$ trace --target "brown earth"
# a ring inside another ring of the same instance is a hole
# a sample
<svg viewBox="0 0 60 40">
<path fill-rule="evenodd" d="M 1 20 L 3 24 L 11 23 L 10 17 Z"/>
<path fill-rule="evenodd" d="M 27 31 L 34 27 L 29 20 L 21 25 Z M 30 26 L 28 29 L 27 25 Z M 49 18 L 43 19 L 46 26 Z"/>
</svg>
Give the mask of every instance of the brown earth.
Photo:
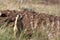
<svg viewBox="0 0 60 40">
<path fill-rule="evenodd" d="M 31 26 L 30 22 L 32 22 L 34 25 L 33 24 L 34 27 L 38 25 L 35 25 L 40 23 L 43 21 L 47 22 L 45 21 L 47 20 L 51 21 L 50 22 L 59 20 L 60 22 L 60 16 L 56 16 L 43 13 L 38 13 L 34 11 L 23 10 L 23 11 L 10 10 L 4 10 L 2 11 L 1 9 L 0 14 L 0 23 L 3 22 L 9 21 L 10 22 L 14 22 L 15 20 L 16 15 L 19 15 L 17 14 L 24 16 L 23 20 L 22 20 L 24 24 L 24 26 L 29 26 L 30 25 Z M 37 22 L 36 23 L 36 21 L 37 21 Z M 46 24 L 46 23 L 45 22 L 45 24 Z M 41 21 L 41 22 L 40 22 L 40 21 Z"/>
</svg>

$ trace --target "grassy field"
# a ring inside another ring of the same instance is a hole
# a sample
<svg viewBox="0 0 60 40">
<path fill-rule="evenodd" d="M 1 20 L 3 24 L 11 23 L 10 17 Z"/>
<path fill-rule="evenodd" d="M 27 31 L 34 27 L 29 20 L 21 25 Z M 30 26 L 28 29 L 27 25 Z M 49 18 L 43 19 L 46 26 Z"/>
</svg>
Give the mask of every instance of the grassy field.
<svg viewBox="0 0 60 40">
<path fill-rule="evenodd" d="M 25 3 L 21 4 L 17 2 L 14 1 L 14 2 L 11 1 L 8 5 L 8 1 L 7 3 L 0 3 L 0 10 L 7 10 L 5 9 L 14 10 L 21 10 L 21 9 L 26 7 L 27 8 L 35 10 L 37 12 L 41 13 L 45 13 L 49 14 L 56 15 L 60 16 L 60 5 L 58 4 L 49 5 L 43 4 L 38 4 L 36 3 L 40 1 L 38 1 L 35 3 Z M 44 31 L 42 28 L 43 25 L 41 25 L 41 26 L 38 30 L 38 31 L 33 34 L 32 35 L 31 39 L 30 40 L 56 40 L 60 40 L 60 35 L 56 35 L 52 38 L 47 37 L 50 35 L 46 32 L 50 31 L 48 30 L 52 28 L 48 28 L 47 25 Z M 7 22 L 6 22 L 1 26 L 0 27 L 0 40 L 15 40 L 15 36 L 14 38 L 13 34 L 14 36 L 13 31 L 13 27 L 12 29 L 13 23 L 11 24 L 7 24 Z M 21 32 L 21 34 L 19 40 L 29 40 L 29 36 L 28 38 L 28 35 L 25 35 L 24 32 Z M 45 27 L 45 26 L 44 25 L 44 27 Z"/>
<path fill-rule="evenodd" d="M 11 28 L 12 26 L 12 24 L 8 24 L 10 25 L 6 27 L 7 23 L 6 21 L 5 24 L 0 27 L 0 40 L 15 40 L 14 34 L 13 33 L 13 29 Z M 34 32 L 30 38 L 30 40 L 49 40 L 48 37 L 47 32 L 46 34 L 46 30 L 44 31 L 43 32 L 42 28 L 39 28 L 37 32 L 36 30 L 35 34 Z M 29 40 L 29 36 L 24 34 L 24 30 L 23 32 L 21 32 L 19 39 L 20 40 Z"/>
<path fill-rule="evenodd" d="M 16 3 L 13 3 L 5 5 L 4 4 L 0 6 L 0 10 L 4 10 L 8 9 L 13 10 L 21 10 L 21 8 L 26 8 L 24 7 L 35 10 L 36 11 L 42 13 L 40 12 L 45 13 L 56 15 L 59 15 L 60 13 L 60 5 L 56 4 L 58 5 L 51 5 L 39 4 L 28 4 L 30 3 L 26 4 L 16 4 L 18 3 L 14 4 Z M 9 5 L 9 6 L 8 7 L 8 5 Z M 13 5 L 14 5 L 14 6 L 13 7 Z"/>
</svg>

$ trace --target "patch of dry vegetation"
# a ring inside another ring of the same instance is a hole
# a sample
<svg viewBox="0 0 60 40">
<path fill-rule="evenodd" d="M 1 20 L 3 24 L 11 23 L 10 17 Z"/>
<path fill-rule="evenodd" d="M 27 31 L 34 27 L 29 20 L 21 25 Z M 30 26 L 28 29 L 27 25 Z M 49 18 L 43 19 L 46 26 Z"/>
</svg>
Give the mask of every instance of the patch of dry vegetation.
<svg viewBox="0 0 60 40">
<path fill-rule="evenodd" d="M 2 0 L 5 2 L 1 2 L 0 5 L 0 10 L 4 10 L 8 9 L 13 10 L 21 10 L 21 9 L 26 7 L 27 8 L 35 10 L 37 12 L 41 13 L 45 13 L 55 15 L 59 15 L 60 17 L 60 5 L 59 4 L 53 5 L 55 4 L 51 5 L 48 5 L 44 3 L 43 5 L 43 1 L 41 5 L 40 2 L 42 1 L 38 1 L 36 0 L 32 2 L 34 3 L 25 3 L 21 4 L 15 1 L 16 0 L 11 1 L 13 0 L 10 1 L 6 0 L 7 1 Z M 42 27 L 44 25 L 41 25 L 41 26 L 38 30 L 38 31 L 33 34 L 31 38 L 31 40 L 60 40 L 60 35 L 55 37 L 51 39 L 48 39 L 48 36 L 52 34 L 47 35 L 49 34 L 47 34 L 48 30 L 52 29 L 46 26 L 43 27 L 47 27 L 46 28 L 44 31 Z M 3 26 L 0 26 L 0 40 L 15 40 L 14 36 L 13 35 L 13 31 L 11 30 L 13 30 L 10 26 L 12 26 L 12 24 L 7 24 L 7 21 Z M 21 40 L 27 40 L 29 38 L 28 35 L 25 35 L 24 32 L 25 31 L 21 32 L 20 39 Z M 5 25 L 9 25 L 7 26 Z M 6 28 L 5 29 L 5 27 L 6 27 Z"/>
<path fill-rule="evenodd" d="M 0 10 L 4 10 L 4 9 L 10 9 L 10 10 L 21 10 L 21 8 L 25 7 L 24 8 L 27 7 L 28 8 L 34 9 L 35 11 L 37 11 L 37 12 L 44 12 L 44 13 L 49 13 L 49 14 L 58 15 L 60 14 L 60 5 L 59 4 L 53 4 L 51 5 L 49 4 L 47 5 L 47 4 L 38 4 L 38 2 L 40 3 L 42 0 L 38 0 L 38 1 L 36 0 L 31 2 L 31 3 L 28 3 L 28 2 L 23 2 L 22 4 L 19 2 L 15 0 L 12 1 L 12 0 L 9 1 L 8 0 L 4 1 L 4 2 L 0 3 Z M 43 0 L 44 1 L 44 0 Z M 51 1 L 52 1 L 52 0 Z M 34 2 L 35 2 L 35 3 Z M 37 3 L 36 3 L 37 2 Z"/>
</svg>

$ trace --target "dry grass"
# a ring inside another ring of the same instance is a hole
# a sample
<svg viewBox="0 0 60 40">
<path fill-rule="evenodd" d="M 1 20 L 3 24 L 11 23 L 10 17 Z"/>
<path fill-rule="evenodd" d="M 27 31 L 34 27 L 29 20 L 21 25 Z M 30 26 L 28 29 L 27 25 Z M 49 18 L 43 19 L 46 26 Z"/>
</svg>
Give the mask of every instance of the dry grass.
<svg viewBox="0 0 60 40">
<path fill-rule="evenodd" d="M 28 4 L 25 4 L 25 3 L 24 4 L 19 4 L 18 2 L 17 3 L 15 1 L 14 2 L 11 1 L 10 3 L 8 4 L 8 2 L 5 4 L 5 3 L 0 3 L 0 10 L 6 10 L 6 9 L 10 9 L 10 10 L 21 10 L 21 9 L 26 7 L 30 9 L 32 9 L 35 10 L 36 12 L 39 12 L 39 13 L 47 13 L 47 14 L 57 15 L 60 16 L 60 5 L 57 4 L 57 5 L 45 5 L 45 4 L 37 4 L 35 3 L 36 4 L 28 3 Z M 60 35 L 59 36 L 56 36 L 54 38 L 51 39 L 48 39 L 48 34 L 46 32 L 49 31 L 49 29 L 52 29 L 47 27 L 45 29 L 44 31 L 42 27 L 43 25 L 38 29 L 39 30 L 32 35 L 31 40 L 60 40 Z M 12 31 L 12 28 L 9 27 L 13 25 L 11 24 L 10 25 L 6 26 L 7 25 L 7 22 L 4 25 L 0 27 L 0 40 L 15 40 L 14 36 L 13 36 L 13 31 Z M 20 35 L 20 40 L 27 40 L 29 37 L 28 36 L 24 34 L 24 32 L 21 32 L 21 35 Z M 45 27 L 45 26 L 44 26 Z M 5 27 L 6 27 L 6 28 Z"/>
<path fill-rule="evenodd" d="M 1 31 L 0 36 L 0 40 L 15 40 L 15 39 L 12 28 L 10 27 L 12 26 L 6 27 L 5 23 L 4 26 L 0 27 L 0 33 Z M 48 40 L 46 32 L 40 29 L 38 29 L 38 31 L 33 34 L 32 35 L 31 40 Z M 28 40 L 29 38 L 29 36 L 24 34 L 24 31 L 22 31 L 20 35 L 20 38 L 18 39 L 23 40 Z M 7 22 L 6 23 L 7 25 Z M 7 28 L 4 28 L 5 27 Z"/>
<path fill-rule="evenodd" d="M 44 13 L 47 13 L 55 15 L 59 15 L 60 13 L 60 5 L 51 5 L 39 4 L 16 4 L 12 3 L 14 4 L 10 3 L 12 4 L 7 4 L 11 6 L 1 5 L 0 8 L 2 10 L 7 10 L 5 9 L 16 10 L 21 10 L 21 8 L 26 8 L 24 7 L 35 10 L 36 11 L 42 13 L 40 12 Z"/>
</svg>

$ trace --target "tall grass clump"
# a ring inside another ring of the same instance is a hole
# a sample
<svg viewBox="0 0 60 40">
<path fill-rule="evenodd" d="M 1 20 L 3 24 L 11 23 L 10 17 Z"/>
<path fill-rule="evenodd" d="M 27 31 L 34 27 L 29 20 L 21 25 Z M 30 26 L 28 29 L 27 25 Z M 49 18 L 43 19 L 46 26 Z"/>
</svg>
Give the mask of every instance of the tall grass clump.
<svg viewBox="0 0 60 40">
<path fill-rule="evenodd" d="M 35 31 L 34 29 L 34 34 L 33 32 L 31 36 L 27 35 L 25 31 L 23 30 L 20 34 L 19 40 L 60 40 L 60 35 L 57 36 L 52 39 L 49 39 L 49 35 L 48 37 L 49 33 L 51 33 L 51 29 L 50 26 L 46 25 L 48 26 L 45 26 L 41 24 L 40 27 L 38 27 Z M 14 36 L 13 29 L 13 25 L 12 24 L 14 23 L 12 23 L 8 25 L 7 26 L 8 22 L 6 22 L 1 26 L 0 27 L 0 40 L 16 40 Z M 47 31 L 50 31 L 48 34 Z M 53 35 L 52 34 L 52 36 L 53 36 Z"/>
<path fill-rule="evenodd" d="M 46 32 L 41 30 L 42 29 L 38 29 L 38 31 L 35 31 L 30 38 L 29 35 L 25 34 L 24 31 L 24 29 L 20 34 L 19 40 L 30 40 L 28 39 L 35 40 L 47 40 L 48 39 L 47 36 Z M 15 40 L 15 38 L 13 32 L 13 28 L 9 27 L 11 26 L 11 23 L 8 27 L 7 24 L 9 23 L 5 22 L 5 24 L 0 27 L 0 40 Z"/>
<path fill-rule="evenodd" d="M 15 40 L 13 34 L 12 28 L 10 28 L 7 26 L 8 22 L 5 22 L 0 28 L 0 40 Z"/>
</svg>

